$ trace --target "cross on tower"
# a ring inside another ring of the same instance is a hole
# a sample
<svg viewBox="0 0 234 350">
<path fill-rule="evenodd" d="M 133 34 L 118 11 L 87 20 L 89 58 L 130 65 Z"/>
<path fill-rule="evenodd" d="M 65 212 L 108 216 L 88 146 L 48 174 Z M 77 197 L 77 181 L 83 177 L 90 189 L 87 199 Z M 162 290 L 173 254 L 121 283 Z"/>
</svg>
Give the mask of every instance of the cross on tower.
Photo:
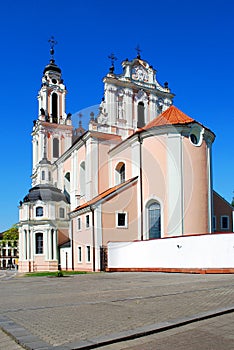
<svg viewBox="0 0 234 350">
<path fill-rule="evenodd" d="M 50 49 L 51 59 L 54 59 L 54 47 L 57 43 L 57 42 L 54 38 L 54 36 L 50 36 L 52 37 L 47 41 L 50 43 Z"/>
<path fill-rule="evenodd" d="M 141 58 L 140 53 L 141 52 L 143 51 L 140 49 L 139 43 L 135 49 L 137 52 L 137 58 L 140 59 Z"/>
<path fill-rule="evenodd" d="M 115 53 L 111 53 L 108 57 L 111 61 L 112 66 L 114 66 L 114 62 L 118 59 L 117 58 L 114 54 Z"/>
<path fill-rule="evenodd" d="M 114 63 L 117 59 L 117 57 L 113 54 L 115 53 L 111 53 L 108 57 L 111 61 L 110 73 L 113 73 L 114 71 Z"/>
</svg>

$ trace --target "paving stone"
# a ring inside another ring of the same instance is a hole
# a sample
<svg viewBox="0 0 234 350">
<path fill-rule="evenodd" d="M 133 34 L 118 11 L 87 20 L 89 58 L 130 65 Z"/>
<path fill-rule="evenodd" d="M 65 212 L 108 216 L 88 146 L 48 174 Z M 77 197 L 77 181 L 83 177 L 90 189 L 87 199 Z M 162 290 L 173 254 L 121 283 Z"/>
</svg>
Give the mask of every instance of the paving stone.
<svg viewBox="0 0 234 350">
<path fill-rule="evenodd" d="M 234 307 L 234 284 L 232 275 L 202 275 L 147 273 L 113 273 L 109 274 L 101 273 L 100 274 L 78 275 L 68 279 L 50 279 L 45 277 L 29 278 L 14 278 L 6 280 L 0 279 L 1 291 L 0 320 L 0 327 L 6 326 L 7 331 L 20 340 L 25 336 L 33 336 L 29 339 L 35 348 L 46 344 L 47 348 L 57 350 L 71 349 L 75 346 L 92 346 L 102 341 L 111 341 L 112 336 L 114 341 L 121 337 L 133 337 L 138 332 L 153 332 L 155 327 L 166 327 L 179 321 L 183 323 L 189 322 L 191 318 L 200 318 L 221 310 L 225 311 Z M 224 332 L 229 332 L 225 325 Z"/>
</svg>

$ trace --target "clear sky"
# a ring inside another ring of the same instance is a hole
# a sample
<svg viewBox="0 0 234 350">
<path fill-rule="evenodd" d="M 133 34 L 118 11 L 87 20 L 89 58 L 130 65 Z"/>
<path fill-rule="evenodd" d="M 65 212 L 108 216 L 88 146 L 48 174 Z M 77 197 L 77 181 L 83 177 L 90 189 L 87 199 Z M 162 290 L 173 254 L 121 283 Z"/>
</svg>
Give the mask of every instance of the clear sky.
<svg viewBox="0 0 234 350">
<path fill-rule="evenodd" d="M 164 1 L 152 0 L 142 1 L 136 0 L 100 1 L 90 0 L 83 1 L 77 0 L 58 1 L 32 0 L 1 1 L 0 9 L 1 67 L 0 113 L 1 125 L 0 147 L 1 153 L 0 190 L 1 198 L 0 233 L 18 221 L 18 203 L 26 194 L 31 185 L 31 135 L 33 120 L 37 118 L 38 111 L 37 102 L 37 93 L 40 88 L 43 69 L 50 61 L 48 40 L 52 34 L 58 42 L 55 51 L 55 60 L 62 70 L 63 78 L 68 90 L 67 101 L 67 112 L 73 113 L 93 105 L 100 103 L 103 93 L 102 79 L 109 70 L 110 63 L 107 57 L 113 51 L 118 58 L 115 73 L 121 73 L 121 61 L 127 58 L 132 60 L 136 55 L 135 47 L 139 44 L 142 49 L 141 56 L 157 70 L 157 78 L 160 83 L 169 82 L 169 86 L 176 95 L 173 103 L 185 113 L 209 128 L 216 134 L 213 150 L 214 189 L 230 202 L 233 196 L 234 184 L 233 138 L 234 128 L 234 0 L 170 0 Z"/>
</svg>

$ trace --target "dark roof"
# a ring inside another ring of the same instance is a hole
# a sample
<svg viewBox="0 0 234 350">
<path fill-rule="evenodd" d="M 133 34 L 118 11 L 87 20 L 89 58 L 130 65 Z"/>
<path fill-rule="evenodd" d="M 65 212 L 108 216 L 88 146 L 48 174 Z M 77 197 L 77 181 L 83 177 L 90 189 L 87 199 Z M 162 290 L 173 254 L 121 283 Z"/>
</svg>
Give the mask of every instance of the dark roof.
<svg viewBox="0 0 234 350">
<path fill-rule="evenodd" d="M 24 203 L 29 202 L 34 202 L 38 200 L 41 200 L 45 202 L 48 201 L 53 201 L 58 202 L 63 201 L 67 203 L 68 203 L 68 200 L 65 195 L 61 190 L 51 185 L 44 184 L 40 184 L 30 189 L 28 194 L 24 197 L 23 201 Z"/>
<path fill-rule="evenodd" d="M 44 73 L 48 71 L 52 70 L 50 71 L 55 71 L 59 73 L 61 73 L 61 69 L 56 65 L 54 59 L 51 59 L 49 64 L 44 68 L 43 74 L 46 74 Z"/>
<path fill-rule="evenodd" d="M 38 163 L 41 164 L 47 164 L 45 165 L 50 164 L 51 166 L 51 163 L 48 159 L 44 157 L 45 158 L 41 158 L 43 159 Z"/>
</svg>

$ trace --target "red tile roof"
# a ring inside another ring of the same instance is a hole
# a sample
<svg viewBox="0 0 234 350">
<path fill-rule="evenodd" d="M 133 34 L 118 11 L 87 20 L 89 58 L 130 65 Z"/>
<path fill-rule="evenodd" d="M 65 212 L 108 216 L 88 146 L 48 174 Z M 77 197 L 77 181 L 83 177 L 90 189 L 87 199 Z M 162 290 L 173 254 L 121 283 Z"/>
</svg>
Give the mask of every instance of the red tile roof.
<svg viewBox="0 0 234 350">
<path fill-rule="evenodd" d="M 138 177 L 137 176 L 125 181 L 125 182 L 110 188 L 106 190 L 100 194 L 89 201 L 79 206 L 70 213 L 74 213 L 95 204 L 101 200 L 106 198 L 108 196 L 115 193 L 117 190 L 121 189 L 127 185 L 135 181 Z"/>
<path fill-rule="evenodd" d="M 166 125 L 187 124 L 195 121 L 195 120 L 191 118 L 184 113 L 176 107 L 175 106 L 171 106 L 161 114 L 157 117 L 155 118 L 142 128 L 142 130 L 147 130 L 153 127 L 165 125 Z"/>
</svg>

